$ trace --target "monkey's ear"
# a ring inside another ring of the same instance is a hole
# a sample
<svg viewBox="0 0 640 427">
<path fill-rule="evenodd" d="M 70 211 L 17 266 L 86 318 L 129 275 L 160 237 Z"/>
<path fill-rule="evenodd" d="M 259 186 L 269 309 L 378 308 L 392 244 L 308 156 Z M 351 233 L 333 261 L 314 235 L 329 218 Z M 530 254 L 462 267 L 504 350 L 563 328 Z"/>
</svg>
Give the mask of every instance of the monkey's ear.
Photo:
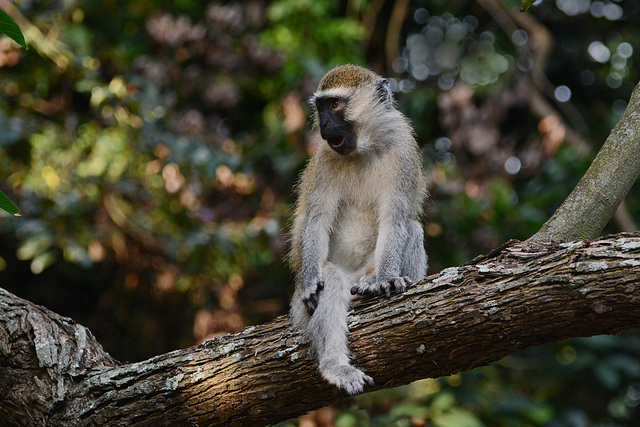
<svg viewBox="0 0 640 427">
<path fill-rule="evenodd" d="M 392 104 L 392 95 L 388 80 L 385 78 L 379 78 L 376 83 L 376 92 L 379 99 L 381 103 L 385 106 L 387 110 L 391 108 Z"/>
</svg>

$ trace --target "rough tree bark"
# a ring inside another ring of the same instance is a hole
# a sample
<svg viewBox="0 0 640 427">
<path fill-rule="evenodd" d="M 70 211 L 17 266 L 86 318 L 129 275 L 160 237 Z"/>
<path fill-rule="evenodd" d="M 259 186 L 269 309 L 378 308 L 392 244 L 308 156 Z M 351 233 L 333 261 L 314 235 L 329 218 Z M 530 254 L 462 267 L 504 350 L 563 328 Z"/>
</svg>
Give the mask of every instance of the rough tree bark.
<svg viewBox="0 0 640 427">
<path fill-rule="evenodd" d="M 131 364 L 119 364 L 110 357 L 84 327 L 0 289 L 0 418 L 8 424 L 53 425 L 260 425 L 274 423 L 344 399 L 345 395 L 319 378 L 303 338 L 290 330 L 288 317 L 208 341 L 200 345 Z M 640 233 L 627 233 L 594 240 L 563 243 L 512 241 L 500 249 L 460 267 L 447 269 L 414 285 L 407 293 L 385 300 L 375 299 L 359 302 L 349 316 L 356 365 L 363 367 L 377 382 L 370 390 L 402 385 L 418 379 L 452 374 L 490 363 L 519 350 L 572 337 L 614 333 L 640 325 Z"/>
</svg>

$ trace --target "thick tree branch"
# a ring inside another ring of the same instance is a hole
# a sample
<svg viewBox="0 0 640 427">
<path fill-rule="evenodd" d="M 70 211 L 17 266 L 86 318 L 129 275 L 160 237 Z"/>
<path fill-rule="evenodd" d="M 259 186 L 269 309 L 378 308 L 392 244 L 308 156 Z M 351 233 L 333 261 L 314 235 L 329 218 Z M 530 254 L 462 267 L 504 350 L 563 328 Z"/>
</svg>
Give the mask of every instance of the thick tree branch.
<svg viewBox="0 0 640 427">
<path fill-rule="evenodd" d="M 84 327 L 0 289 L 0 417 L 8 423 L 44 425 L 262 425 L 293 417 L 347 397 L 317 376 L 313 359 L 306 354 L 307 346 L 299 334 L 292 331 L 285 315 L 270 323 L 248 328 L 240 334 L 223 336 L 191 348 L 179 350 L 138 363 L 119 365 L 109 357 Z M 401 385 L 418 379 L 452 374 L 496 361 L 506 355 L 532 346 L 579 336 L 614 333 L 640 325 L 640 233 L 616 235 L 594 241 L 561 244 L 544 242 L 511 242 L 503 248 L 460 267 L 447 269 L 414 285 L 408 292 L 388 300 L 380 298 L 358 303 L 349 317 L 356 365 L 363 367 L 377 382 L 370 390 Z"/>
<path fill-rule="evenodd" d="M 530 240 L 535 241 L 551 240 L 566 241 L 594 238 L 599 235 L 616 211 L 640 173 L 640 83 L 634 90 L 628 105 L 623 115 L 608 137 L 592 164 L 576 187 L 554 214 Z"/>
</svg>

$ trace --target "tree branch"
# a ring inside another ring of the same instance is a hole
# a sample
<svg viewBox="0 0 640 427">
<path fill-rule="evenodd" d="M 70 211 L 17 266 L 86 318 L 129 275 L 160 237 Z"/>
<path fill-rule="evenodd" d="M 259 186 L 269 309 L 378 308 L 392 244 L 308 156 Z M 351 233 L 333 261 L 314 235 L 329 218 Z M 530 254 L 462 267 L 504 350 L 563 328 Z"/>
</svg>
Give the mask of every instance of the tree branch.
<svg viewBox="0 0 640 427">
<path fill-rule="evenodd" d="M 0 289 L 0 417 L 8 423 L 38 425 L 256 425 L 274 423 L 347 398 L 319 377 L 302 336 L 290 330 L 288 317 L 284 316 L 266 324 L 248 328 L 240 334 L 223 336 L 193 347 L 158 356 L 143 362 L 119 365 L 108 355 L 84 327 Z M 356 365 L 364 368 L 377 383 L 366 391 L 406 384 L 418 379 L 452 374 L 496 361 L 508 354 L 533 346 L 574 337 L 614 333 L 640 325 L 640 233 L 627 233 L 596 240 L 561 244 L 545 242 L 510 242 L 504 247 L 458 268 L 449 268 L 414 285 L 407 293 L 389 299 L 376 298 L 359 302 L 349 316 Z"/>
<path fill-rule="evenodd" d="M 640 83 L 633 91 L 628 105 L 622 117 L 610 134 L 588 170 L 572 192 L 554 214 L 530 240 L 535 241 L 551 240 L 566 241 L 585 239 L 592 239 L 599 235 L 616 211 L 640 173 Z"/>
</svg>

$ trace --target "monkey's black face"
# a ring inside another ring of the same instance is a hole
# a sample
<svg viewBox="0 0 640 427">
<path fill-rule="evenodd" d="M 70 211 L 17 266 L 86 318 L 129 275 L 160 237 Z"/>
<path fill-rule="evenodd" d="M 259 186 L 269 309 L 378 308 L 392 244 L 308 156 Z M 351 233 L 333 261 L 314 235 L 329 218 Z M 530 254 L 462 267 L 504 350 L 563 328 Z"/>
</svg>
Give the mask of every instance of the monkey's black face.
<svg viewBox="0 0 640 427">
<path fill-rule="evenodd" d="M 338 153 L 342 155 L 347 155 L 356 149 L 356 144 L 357 140 L 354 129 L 353 124 L 344 118 L 344 109 L 346 105 L 346 100 L 333 97 L 321 97 L 316 99 L 316 107 L 318 114 L 321 137 L 326 140 L 331 148 Z"/>
</svg>

